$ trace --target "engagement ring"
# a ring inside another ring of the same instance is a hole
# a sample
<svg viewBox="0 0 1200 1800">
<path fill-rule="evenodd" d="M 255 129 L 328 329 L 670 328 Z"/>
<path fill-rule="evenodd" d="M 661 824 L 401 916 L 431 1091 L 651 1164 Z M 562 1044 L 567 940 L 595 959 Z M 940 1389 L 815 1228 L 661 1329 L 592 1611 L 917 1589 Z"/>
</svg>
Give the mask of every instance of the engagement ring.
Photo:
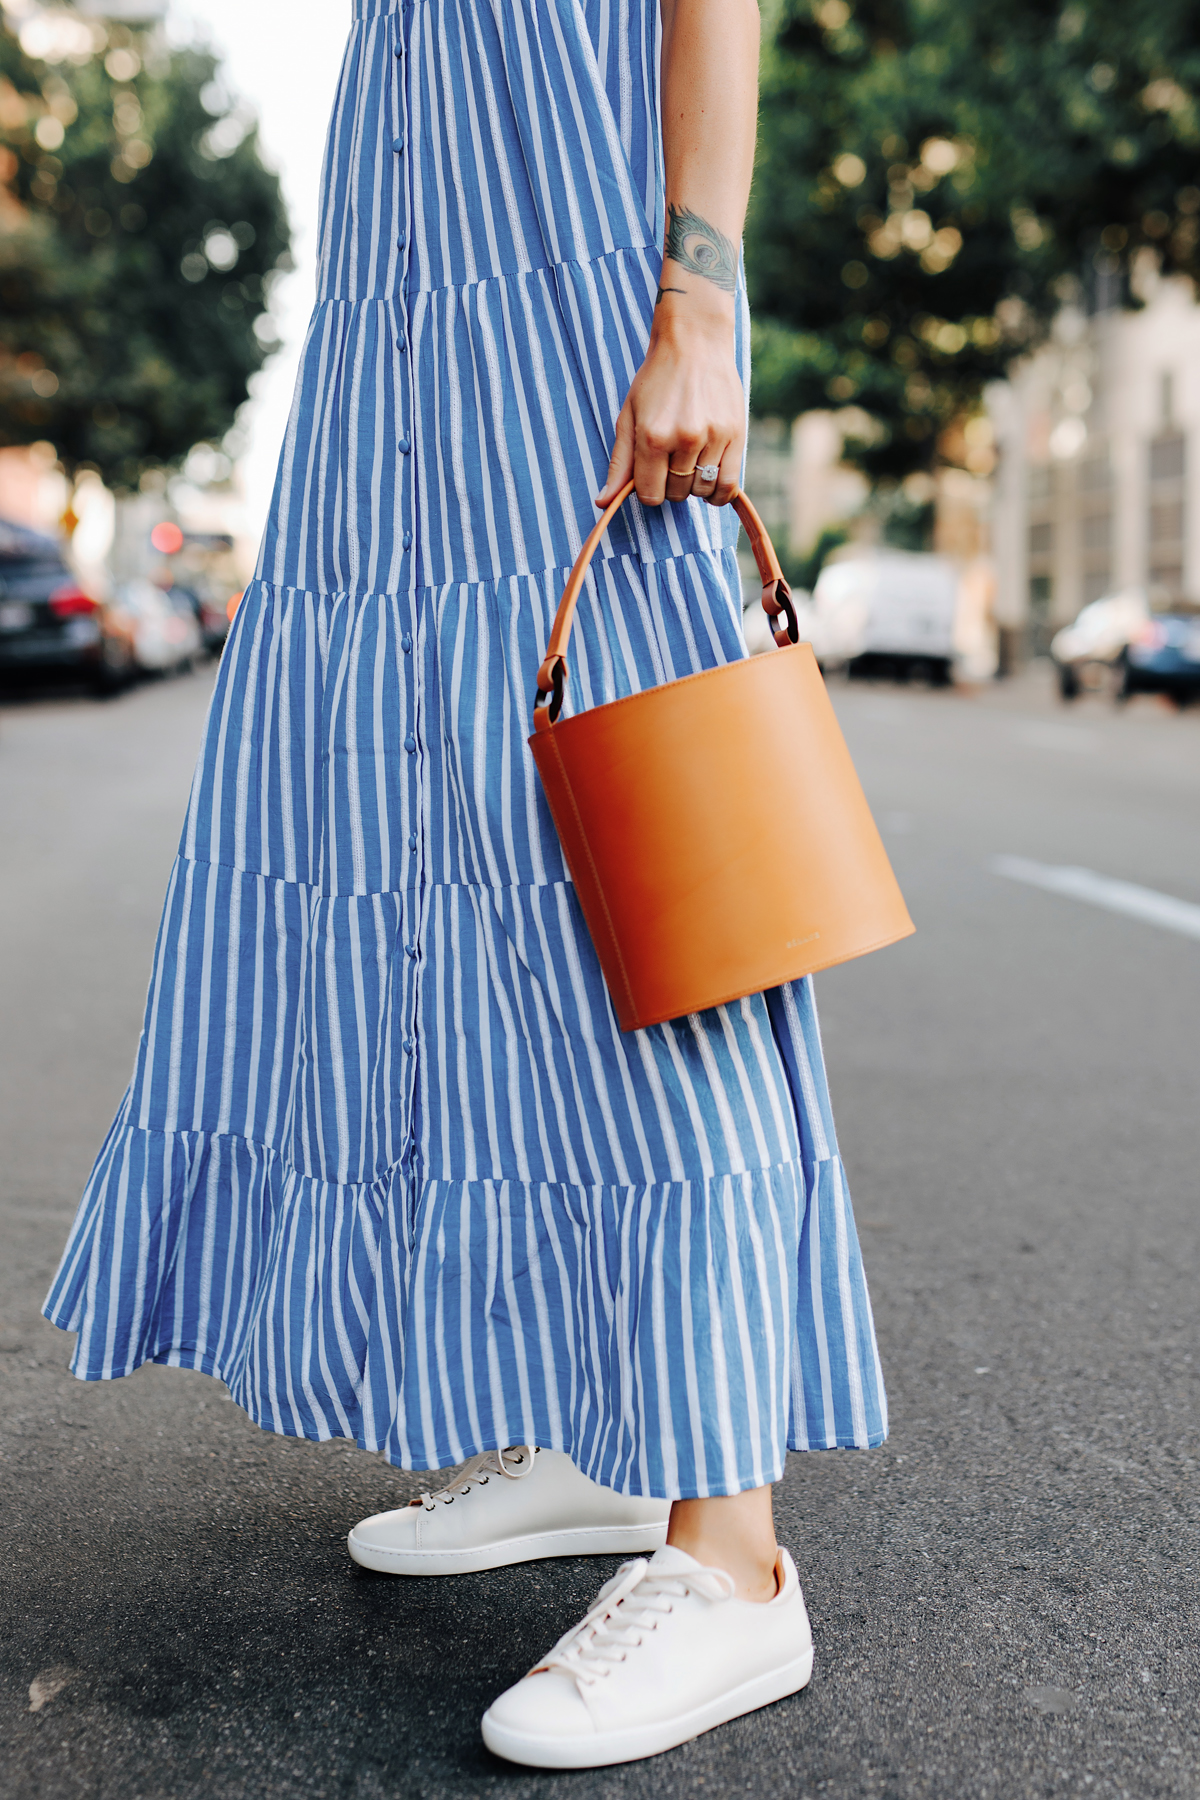
<svg viewBox="0 0 1200 1800">
<path fill-rule="evenodd" d="M 697 466 L 696 472 L 703 482 L 715 482 L 719 476 L 719 464 L 706 464 Z"/>
</svg>

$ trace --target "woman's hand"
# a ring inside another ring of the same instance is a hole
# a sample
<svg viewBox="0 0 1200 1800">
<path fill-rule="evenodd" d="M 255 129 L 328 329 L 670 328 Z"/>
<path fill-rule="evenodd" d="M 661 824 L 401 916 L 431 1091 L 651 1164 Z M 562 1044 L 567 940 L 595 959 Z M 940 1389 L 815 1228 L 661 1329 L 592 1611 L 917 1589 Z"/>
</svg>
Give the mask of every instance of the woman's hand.
<svg viewBox="0 0 1200 1800">
<path fill-rule="evenodd" d="M 662 23 L 661 101 L 665 181 L 664 255 L 648 351 L 619 416 L 607 479 L 596 501 L 603 508 L 632 477 L 640 501 L 651 506 L 696 495 L 718 506 L 729 502 L 739 482 L 745 431 L 745 400 L 734 356 L 734 321 L 740 238 L 753 165 L 760 24 L 757 0 L 660 0 Z"/>
<path fill-rule="evenodd" d="M 602 509 L 632 477 L 639 500 L 652 507 L 694 494 L 718 506 L 727 504 L 739 484 L 745 433 L 745 399 L 734 354 L 733 299 L 715 290 L 710 304 L 689 293 L 687 309 L 668 292 L 660 295 L 647 353 L 619 415 L 607 479 L 595 502 Z M 712 468 L 718 471 L 715 479 L 700 472 Z"/>
</svg>

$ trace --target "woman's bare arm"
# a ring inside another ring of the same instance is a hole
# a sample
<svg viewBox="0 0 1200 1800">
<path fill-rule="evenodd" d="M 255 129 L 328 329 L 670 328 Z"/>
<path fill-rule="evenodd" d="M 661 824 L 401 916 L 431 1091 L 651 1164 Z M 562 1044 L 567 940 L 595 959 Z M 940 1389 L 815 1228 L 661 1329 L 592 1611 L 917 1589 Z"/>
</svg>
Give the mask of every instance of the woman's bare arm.
<svg viewBox="0 0 1200 1800">
<path fill-rule="evenodd" d="M 759 18 L 757 0 L 662 0 L 662 108 L 666 209 L 664 260 L 648 350 L 618 420 L 608 478 L 596 501 L 602 507 L 632 475 L 640 499 L 651 506 L 696 492 L 717 505 L 727 503 L 739 479 L 744 436 L 744 396 L 734 356 L 734 299 L 739 243 L 752 175 L 757 105 Z M 718 481 L 703 483 L 691 470 L 706 463 L 720 465 Z"/>
</svg>

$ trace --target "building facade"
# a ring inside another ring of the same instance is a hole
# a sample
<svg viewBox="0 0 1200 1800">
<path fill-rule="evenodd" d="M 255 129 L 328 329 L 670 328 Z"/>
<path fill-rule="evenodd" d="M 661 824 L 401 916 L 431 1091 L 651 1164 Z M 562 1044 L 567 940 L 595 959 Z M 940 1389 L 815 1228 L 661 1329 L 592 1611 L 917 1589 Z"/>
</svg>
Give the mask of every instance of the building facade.
<svg viewBox="0 0 1200 1800">
<path fill-rule="evenodd" d="M 1035 650 L 1090 601 L 1121 590 L 1141 589 L 1157 607 L 1200 599 L 1200 311 L 1189 283 L 1151 278 L 1142 286 L 1146 304 L 1138 311 L 1111 308 L 1088 317 L 1073 308 L 1064 309 L 1046 346 L 1013 370 L 1010 380 L 989 390 L 989 407 L 999 452 L 992 493 L 992 547 L 997 573 L 996 615 L 1000 625 L 1024 632 Z"/>
</svg>

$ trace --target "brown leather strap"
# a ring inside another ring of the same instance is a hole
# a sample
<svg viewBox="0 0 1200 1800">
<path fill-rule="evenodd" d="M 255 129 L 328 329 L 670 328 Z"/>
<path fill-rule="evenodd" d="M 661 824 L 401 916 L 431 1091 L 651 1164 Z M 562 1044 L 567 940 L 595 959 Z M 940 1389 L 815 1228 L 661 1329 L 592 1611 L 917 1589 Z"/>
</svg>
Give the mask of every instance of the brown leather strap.
<svg viewBox="0 0 1200 1800">
<path fill-rule="evenodd" d="M 534 710 L 535 727 L 542 730 L 556 721 L 561 710 L 567 673 L 566 653 L 577 603 L 591 560 L 607 527 L 635 487 L 631 479 L 611 501 L 585 540 L 567 581 L 552 628 L 546 655 L 538 671 Z M 753 505 L 739 489 L 730 500 L 746 531 L 762 581 L 762 606 L 772 620 L 786 614 L 786 627 L 772 630 L 778 646 L 798 641 L 798 627 L 790 591 L 768 533 Z"/>
</svg>

